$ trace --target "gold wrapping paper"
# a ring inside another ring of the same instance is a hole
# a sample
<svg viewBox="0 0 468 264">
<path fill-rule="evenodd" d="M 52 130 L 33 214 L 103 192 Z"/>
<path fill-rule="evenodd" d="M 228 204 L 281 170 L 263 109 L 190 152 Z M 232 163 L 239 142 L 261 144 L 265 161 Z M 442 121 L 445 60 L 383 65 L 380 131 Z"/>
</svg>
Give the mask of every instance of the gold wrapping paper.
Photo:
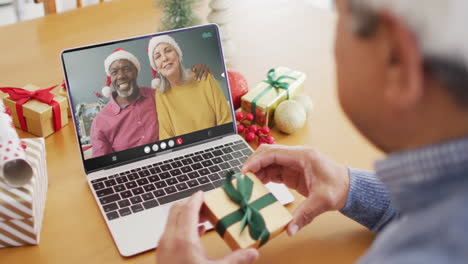
<svg viewBox="0 0 468 264">
<path fill-rule="evenodd" d="M 7 185 L 1 177 L 0 179 L 0 248 L 5 247 L 21 246 L 25 245 L 38 244 L 40 239 L 40 233 L 45 205 L 47 186 L 47 176 L 45 156 L 45 146 L 43 138 L 36 138 L 32 139 L 23 139 L 27 146 L 26 151 L 26 157 L 33 167 L 34 175 L 30 183 L 20 188 L 14 188 Z"/>
<path fill-rule="evenodd" d="M 54 133 L 53 115 L 52 106 L 41 102 L 37 100 L 31 99 L 23 105 L 23 112 L 29 133 L 42 137 L 46 137 Z M 67 113 L 68 105 L 68 101 L 66 97 L 54 94 L 54 100 L 58 102 L 60 106 L 62 128 L 63 127 L 68 124 L 68 117 Z M 9 99 L 7 93 L 3 100 L 5 105 L 11 110 L 14 125 L 18 128 L 21 128 L 18 118 L 15 104 L 16 102 Z M 29 84 L 22 89 L 33 91 L 41 88 L 33 85 Z"/>
<path fill-rule="evenodd" d="M 9 95 L 8 94 L 1 91 L 0 92 L 0 100 L 4 100 L 3 99 L 8 97 Z"/>
<path fill-rule="evenodd" d="M 259 98 L 256 97 L 271 85 L 261 80 L 261 82 L 241 98 L 241 108 L 245 115 L 252 112 L 252 103 L 256 98 L 256 113 L 251 113 L 256 115 L 255 123 L 260 126 L 265 126 L 274 127 L 274 120 L 273 116 L 276 108 L 281 102 L 287 99 L 287 91 L 283 89 L 271 89 Z M 289 98 L 291 98 L 295 95 L 301 93 L 303 90 L 303 85 L 306 78 L 306 74 L 286 67 L 277 67 L 275 70 L 276 78 L 286 75 L 297 79 L 295 80 L 286 78 L 281 80 L 281 82 L 285 82 L 289 84 Z M 250 124 L 250 122 L 246 120 L 244 122 Z"/>
<path fill-rule="evenodd" d="M 223 188 L 221 187 L 205 195 L 203 210 L 203 212 L 215 227 L 219 220 L 223 218 L 227 215 L 239 209 L 239 205 L 232 201 L 225 192 Z M 291 221 L 292 217 L 289 211 L 278 201 L 275 202 L 260 210 L 260 212 L 264 219 L 267 228 L 270 234 L 269 240 L 270 240 L 282 232 L 285 228 L 287 224 Z M 249 234 L 249 227 L 246 227 L 241 233 L 241 222 L 239 221 L 227 228 L 223 238 L 232 250 L 242 248 L 253 247 L 258 248 L 260 244 L 260 241 L 255 241 Z M 253 181 L 254 185 L 251 198 L 250 197 L 249 203 L 255 201 L 259 198 L 269 193 L 269 190 L 259 181 L 255 175 L 251 173 L 245 174 Z M 236 188 L 238 186 L 235 179 L 233 183 Z"/>
<path fill-rule="evenodd" d="M 68 111 L 67 109 L 68 117 L 72 117 L 71 112 L 71 108 L 69 104 L 68 95 L 68 93 L 66 89 L 61 85 L 56 85 L 58 86 L 51 91 L 54 95 L 59 95 L 66 98 L 67 99 L 67 103 Z"/>
</svg>

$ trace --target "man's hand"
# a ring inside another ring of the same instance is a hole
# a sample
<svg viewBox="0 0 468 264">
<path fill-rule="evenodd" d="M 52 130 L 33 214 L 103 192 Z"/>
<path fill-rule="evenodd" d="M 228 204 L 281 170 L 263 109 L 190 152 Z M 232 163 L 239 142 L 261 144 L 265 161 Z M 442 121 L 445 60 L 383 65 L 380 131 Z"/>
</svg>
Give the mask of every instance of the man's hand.
<svg viewBox="0 0 468 264">
<path fill-rule="evenodd" d="M 203 200 L 203 192 L 200 191 L 185 201 L 175 204 L 171 207 L 170 212 L 164 233 L 157 249 L 157 263 L 164 264 L 168 263 L 175 264 L 202 264 L 206 263 L 215 264 L 245 264 L 252 263 L 258 256 L 258 251 L 254 249 L 247 249 L 237 250 L 227 255 L 223 258 L 218 260 L 212 260 L 208 258 L 200 241 L 200 235 L 204 231 L 197 228 L 200 220 L 200 211 Z"/>
<path fill-rule="evenodd" d="M 211 75 L 211 71 L 209 67 L 205 64 L 198 63 L 200 64 L 194 64 L 191 69 L 194 73 L 195 74 L 195 78 L 197 81 L 201 81 L 204 78 L 205 81 L 210 73 Z"/>
<path fill-rule="evenodd" d="M 305 201 L 300 204 L 293 214 L 293 219 L 288 226 L 288 234 L 292 236 L 303 227 L 312 221 L 315 217 L 324 212 L 342 209 L 346 202 L 349 186 L 349 177 L 347 168 L 343 165 L 337 163 L 320 153 L 311 148 L 303 147 L 292 147 L 277 145 L 269 145 L 263 144 L 254 152 L 244 164 L 242 171 L 244 173 L 249 171 L 255 174 L 263 183 L 270 182 L 283 183 L 288 187 L 294 189 L 307 198 Z"/>
</svg>

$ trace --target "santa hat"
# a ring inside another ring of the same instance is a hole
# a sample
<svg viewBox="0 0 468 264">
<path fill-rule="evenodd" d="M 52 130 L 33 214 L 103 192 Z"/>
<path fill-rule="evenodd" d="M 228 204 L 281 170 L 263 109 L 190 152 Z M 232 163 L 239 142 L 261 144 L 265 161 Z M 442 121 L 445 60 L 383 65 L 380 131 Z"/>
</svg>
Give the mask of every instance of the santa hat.
<svg viewBox="0 0 468 264">
<path fill-rule="evenodd" d="M 151 83 L 151 86 L 156 89 L 160 86 L 161 82 L 161 81 L 156 70 L 156 67 L 154 63 L 153 54 L 155 48 L 161 43 L 166 43 L 170 45 L 175 49 L 178 54 L 179 58 L 179 63 L 180 61 L 181 63 L 183 54 L 178 44 L 171 36 L 167 35 L 159 35 L 161 36 L 156 36 L 150 39 L 147 50 L 150 63 L 152 70 L 153 79 Z"/>
<path fill-rule="evenodd" d="M 139 61 L 136 56 L 135 56 L 129 52 L 121 48 L 117 48 L 119 49 L 114 50 L 112 54 L 107 57 L 104 62 L 105 71 L 107 75 L 106 82 L 106 86 L 102 88 L 102 92 L 103 96 L 108 97 L 110 97 L 113 90 L 110 86 L 111 82 L 110 74 L 109 69 L 112 63 L 118 60 L 125 59 L 131 62 L 136 68 L 138 73 L 139 72 L 140 72 L 141 67 Z"/>
</svg>

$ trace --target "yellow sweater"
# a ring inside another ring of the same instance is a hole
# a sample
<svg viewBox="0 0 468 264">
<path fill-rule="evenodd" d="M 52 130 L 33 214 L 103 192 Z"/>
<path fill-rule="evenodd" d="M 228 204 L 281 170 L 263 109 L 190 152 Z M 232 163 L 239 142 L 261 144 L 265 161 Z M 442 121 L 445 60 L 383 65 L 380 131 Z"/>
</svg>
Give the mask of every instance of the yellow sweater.
<svg viewBox="0 0 468 264">
<path fill-rule="evenodd" d="M 219 125 L 232 122 L 232 119 L 229 105 L 217 82 L 210 73 L 207 80 L 198 81 L 192 80 L 183 85 L 172 87 L 165 93 L 156 93 L 156 105 L 159 122 L 159 140 L 170 138 Z"/>
</svg>

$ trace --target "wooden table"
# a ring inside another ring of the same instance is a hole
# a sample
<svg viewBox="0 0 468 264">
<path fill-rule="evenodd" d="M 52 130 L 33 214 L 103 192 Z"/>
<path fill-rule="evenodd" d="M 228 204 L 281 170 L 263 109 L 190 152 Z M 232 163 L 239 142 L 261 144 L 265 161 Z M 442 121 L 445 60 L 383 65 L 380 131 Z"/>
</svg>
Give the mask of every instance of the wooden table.
<svg viewBox="0 0 468 264">
<path fill-rule="evenodd" d="M 233 4 L 230 28 L 236 51 L 230 66 L 243 73 L 252 87 L 264 78 L 268 69 L 281 65 L 303 71 L 308 75 L 305 92 L 313 98 L 315 106 L 312 116 L 305 127 L 293 135 L 285 136 L 274 129 L 273 134 L 279 144 L 311 146 L 350 166 L 370 169 L 373 161 L 381 155 L 363 139 L 345 118 L 336 100 L 333 49 L 335 15 L 331 12 L 317 9 L 303 0 L 297 0 L 294 5 L 284 0 L 238 0 Z M 1 263 L 154 263 L 155 253 L 149 252 L 130 258 L 124 258 L 119 255 L 96 204 L 87 185 L 81 165 L 77 144 L 72 125 L 69 125 L 46 139 L 49 186 L 40 245 L 18 248 L 0 249 Z M 154 7 L 152 0 L 115 0 L 110 2 L 45 17 L 0 28 L 1 41 L 0 86 L 21 86 L 30 83 L 45 87 L 60 83 L 63 76 L 58 52 L 66 48 L 138 35 L 152 33 L 158 28 L 161 12 Z M 260 250 L 261 257 L 256 263 L 353 263 L 364 253 L 375 236 L 358 224 L 336 212 L 321 215 L 295 237 L 289 238 L 284 233 Z M 215 232 L 210 232 L 202 237 L 202 242 L 210 256 L 219 257 L 230 251 Z M 205 18 L 209 11 L 206 0 L 199 8 L 198 13 Z M 304 199 L 295 193 L 297 200 L 288 208 L 292 210 Z M 34 137 L 28 133 L 19 131 L 20 137 Z"/>
</svg>

